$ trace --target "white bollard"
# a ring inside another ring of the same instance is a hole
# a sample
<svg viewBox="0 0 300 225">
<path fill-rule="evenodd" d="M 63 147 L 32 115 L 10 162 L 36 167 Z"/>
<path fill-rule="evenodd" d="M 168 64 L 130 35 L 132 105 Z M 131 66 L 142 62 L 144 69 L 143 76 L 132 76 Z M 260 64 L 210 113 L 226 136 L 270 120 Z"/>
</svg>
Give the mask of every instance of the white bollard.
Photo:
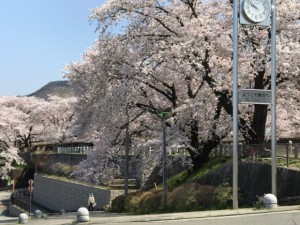
<svg viewBox="0 0 300 225">
<path fill-rule="evenodd" d="M 28 222 L 28 215 L 25 213 L 21 213 L 19 216 L 19 224 L 27 224 Z"/>
<path fill-rule="evenodd" d="M 82 207 L 78 209 L 77 212 L 77 222 L 88 222 L 89 220 L 89 212 L 87 208 L 83 207 Z"/>
<path fill-rule="evenodd" d="M 278 203 L 277 201 L 277 197 L 275 195 L 271 194 L 265 194 L 263 198 L 263 202 L 267 209 L 272 209 L 277 207 L 278 206 L 277 203 Z"/>
<path fill-rule="evenodd" d="M 42 212 L 41 211 L 37 209 L 37 210 L 34 211 L 34 214 L 35 218 L 40 219 L 42 216 Z"/>
</svg>

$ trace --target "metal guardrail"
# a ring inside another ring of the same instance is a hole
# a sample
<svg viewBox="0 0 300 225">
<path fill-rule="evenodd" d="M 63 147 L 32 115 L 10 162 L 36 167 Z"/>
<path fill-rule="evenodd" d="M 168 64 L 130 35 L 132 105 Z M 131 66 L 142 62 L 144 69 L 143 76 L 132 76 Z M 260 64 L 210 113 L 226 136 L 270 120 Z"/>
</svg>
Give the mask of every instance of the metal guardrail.
<svg viewBox="0 0 300 225">
<path fill-rule="evenodd" d="M 12 193 L 11 198 L 11 202 L 12 204 L 17 206 L 22 209 L 29 212 L 30 210 L 30 194 L 28 190 L 27 189 L 23 189 L 21 190 L 17 190 Z"/>
</svg>

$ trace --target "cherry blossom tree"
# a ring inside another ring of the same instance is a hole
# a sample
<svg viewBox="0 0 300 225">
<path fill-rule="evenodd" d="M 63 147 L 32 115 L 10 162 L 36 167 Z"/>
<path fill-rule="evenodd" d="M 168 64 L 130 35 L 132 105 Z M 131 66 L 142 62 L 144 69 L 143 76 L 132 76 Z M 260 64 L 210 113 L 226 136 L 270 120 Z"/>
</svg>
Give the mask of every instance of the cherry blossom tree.
<svg viewBox="0 0 300 225">
<path fill-rule="evenodd" d="M 108 143 L 103 143 L 106 142 L 102 140 L 94 145 L 96 146 L 91 150 L 87 156 L 88 158 L 80 163 L 80 169 L 74 171 L 72 174 L 80 180 L 92 185 L 99 183 L 103 184 L 119 176 L 121 171 L 120 166 L 120 161 L 119 152 L 116 147 L 112 146 Z M 106 168 L 104 173 L 103 168 Z"/>
<path fill-rule="evenodd" d="M 150 146 L 158 142 L 161 133 L 160 120 L 157 114 L 161 108 L 172 107 L 172 113 L 167 120 L 169 145 L 179 148 L 183 147 L 189 151 L 194 167 L 199 167 L 208 160 L 211 150 L 220 143 L 222 139 L 231 135 L 232 103 L 232 1 L 161 0 L 137 1 L 122 0 L 110 0 L 100 7 L 93 10 L 91 18 L 99 22 L 100 37 L 93 47 L 87 50 L 79 62 L 70 64 L 67 68 L 66 75 L 80 92 L 82 96 L 80 100 L 81 109 L 82 133 L 100 139 L 110 137 L 112 145 L 124 145 L 125 126 L 129 121 L 130 138 L 141 144 Z M 277 50 L 278 60 L 277 67 L 278 105 L 287 99 L 286 90 L 297 90 L 299 82 L 299 31 L 299 5 L 293 0 L 278 1 L 278 22 L 277 33 L 278 37 Z M 239 41 L 239 53 L 240 88 L 270 89 L 270 27 L 240 26 Z M 268 105 L 240 105 L 239 125 L 240 135 L 244 137 L 246 143 L 260 143 L 264 141 L 266 121 L 269 109 Z M 119 24 L 127 26 L 123 34 L 110 34 L 111 28 Z"/>
<path fill-rule="evenodd" d="M 76 108 L 77 98 L 75 97 L 64 98 L 56 96 L 49 96 L 48 100 L 37 110 L 37 112 L 39 119 L 38 124 L 43 127 L 42 131 L 39 136 L 40 141 L 41 140 L 55 142 L 64 142 L 68 141 L 68 142 L 72 141 L 74 137 L 73 130 L 76 125 Z"/>
<path fill-rule="evenodd" d="M 13 165 L 23 163 L 23 161 L 18 154 L 21 151 L 32 146 L 33 143 L 43 141 L 59 142 L 68 141 L 75 135 L 72 132 L 73 126 L 75 122 L 75 118 L 76 98 L 61 98 L 53 96 L 47 101 L 43 99 L 32 97 L 1 96 L 0 101 L 0 158 L 5 160 L 5 165 L 1 167 L 0 174 L 4 179 L 7 176 L 8 172 L 13 169 Z"/>
<path fill-rule="evenodd" d="M 9 172 L 14 168 L 13 165 L 22 164 L 23 162 L 22 158 L 18 155 L 19 151 L 18 147 L 20 136 L 27 131 L 27 127 L 23 122 L 28 119 L 28 115 L 15 107 L 9 103 L 13 99 L 10 97 L 1 97 L 0 100 L 1 101 L 0 108 L 0 158 L 3 162 L 4 159 L 4 165 L 1 166 L 0 173 L 1 179 L 6 179 Z"/>
<path fill-rule="evenodd" d="M 44 103 L 44 101 L 40 99 L 32 97 L 19 97 L 11 96 L 7 97 L 0 97 L 1 104 L 2 109 L 3 107 L 3 112 L 6 112 L 6 117 L 2 117 L 0 121 L 8 124 L 2 128 L 5 129 L 9 126 L 12 131 L 14 135 L 12 140 L 11 137 L 9 143 L 14 143 L 15 146 L 20 146 L 27 147 L 31 146 L 32 139 L 40 132 L 36 128 L 35 124 L 37 124 L 37 117 L 36 110 L 40 105 Z M 5 120 L 9 118 L 8 122 Z M 10 113 L 11 111 L 16 113 Z"/>
</svg>

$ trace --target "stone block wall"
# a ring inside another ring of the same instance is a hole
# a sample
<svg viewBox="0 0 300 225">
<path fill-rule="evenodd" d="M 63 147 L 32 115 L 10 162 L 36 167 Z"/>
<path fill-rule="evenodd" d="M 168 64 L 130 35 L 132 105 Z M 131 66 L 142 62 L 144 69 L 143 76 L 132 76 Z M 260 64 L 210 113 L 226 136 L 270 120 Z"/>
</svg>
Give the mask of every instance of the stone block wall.
<svg viewBox="0 0 300 225">
<path fill-rule="evenodd" d="M 49 156 L 48 163 L 52 165 L 56 163 L 61 163 L 71 165 L 77 165 L 81 162 L 87 158 L 88 157 L 84 154 L 50 154 Z"/>
<path fill-rule="evenodd" d="M 8 206 L 9 210 L 9 215 L 13 217 L 17 217 L 22 213 L 25 211 L 20 208 L 10 203 L 9 204 L 9 208 Z"/>
<path fill-rule="evenodd" d="M 257 200 L 257 196 L 263 196 L 264 194 L 271 193 L 271 165 L 267 164 L 259 163 L 239 162 L 238 167 L 238 184 L 239 192 L 243 197 L 244 202 L 248 204 L 254 204 Z M 277 167 L 277 196 L 278 200 L 289 197 L 300 196 L 300 171 Z M 230 163 L 213 172 L 208 174 L 200 178 L 198 181 L 200 184 L 207 185 L 217 186 L 223 183 L 227 183 L 232 184 L 232 164 Z"/>
<path fill-rule="evenodd" d="M 58 212 L 63 209 L 67 212 L 72 212 L 76 211 L 81 207 L 89 207 L 87 205 L 89 193 L 93 193 L 95 197 L 97 203 L 96 210 L 102 209 L 104 205 L 109 205 L 113 199 L 124 192 L 121 190 L 106 190 L 81 184 L 64 181 L 59 180 L 35 174 L 34 179 L 33 202 L 34 202 L 48 209 L 53 211 Z"/>
</svg>

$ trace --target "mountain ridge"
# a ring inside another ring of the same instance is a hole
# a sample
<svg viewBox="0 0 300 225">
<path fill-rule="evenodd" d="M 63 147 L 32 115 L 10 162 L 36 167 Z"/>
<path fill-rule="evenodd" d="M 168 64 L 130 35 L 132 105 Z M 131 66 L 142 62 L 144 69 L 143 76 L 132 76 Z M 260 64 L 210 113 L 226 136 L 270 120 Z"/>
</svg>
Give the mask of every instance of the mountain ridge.
<svg viewBox="0 0 300 225">
<path fill-rule="evenodd" d="M 57 81 L 52 81 L 48 83 L 36 91 L 26 96 L 30 97 L 32 96 L 44 99 L 48 99 L 50 95 L 53 95 L 65 98 L 72 97 L 76 96 L 76 91 L 68 80 L 61 80 Z"/>
</svg>

